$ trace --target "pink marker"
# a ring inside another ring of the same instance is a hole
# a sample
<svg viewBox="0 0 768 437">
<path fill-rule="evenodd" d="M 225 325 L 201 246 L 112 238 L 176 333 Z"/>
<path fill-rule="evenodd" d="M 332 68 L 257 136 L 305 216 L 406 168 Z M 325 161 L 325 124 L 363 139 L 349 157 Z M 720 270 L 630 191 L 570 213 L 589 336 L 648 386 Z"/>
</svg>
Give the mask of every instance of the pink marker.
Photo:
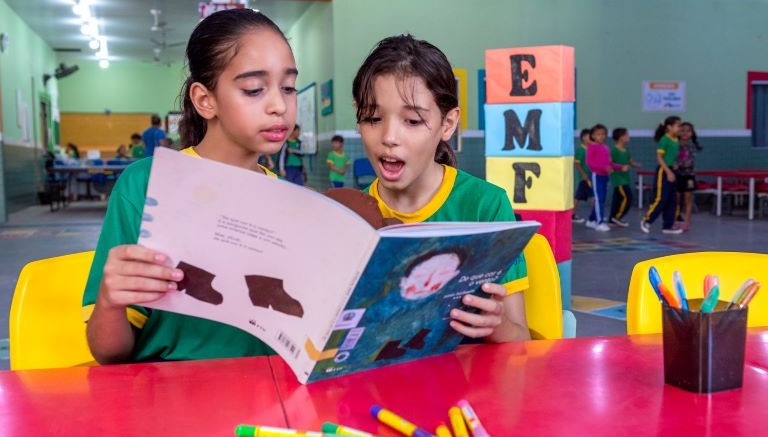
<svg viewBox="0 0 768 437">
<path fill-rule="evenodd" d="M 473 437 L 490 437 L 490 435 L 485 429 L 482 425 L 479 419 L 470 405 L 467 400 L 460 400 L 457 404 L 461 411 L 468 426 L 469 427 Z"/>
</svg>

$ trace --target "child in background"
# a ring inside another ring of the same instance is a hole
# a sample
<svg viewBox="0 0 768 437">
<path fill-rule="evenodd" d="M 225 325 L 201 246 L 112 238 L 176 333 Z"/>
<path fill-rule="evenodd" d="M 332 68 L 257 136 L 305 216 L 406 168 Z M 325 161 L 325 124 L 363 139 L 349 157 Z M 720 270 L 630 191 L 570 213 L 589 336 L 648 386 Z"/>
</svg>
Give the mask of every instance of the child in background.
<svg viewBox="0 0 768 437">
<path fill-rule="evenodd" d="M 669 116 L 657 128 L 653 139 L 658 143 L 657 150 L 657 159 L 658 165 L 656 173 L 655 195 L 653 201 L 640 225 L 642 232 L 650 233 L 650 226 L 663 211 L 663 227 L 662 232 L 666 234 L 679 234 L 684 231 L 680 228 L 673 228 L 676 208 L 676 177 L 674 170 L 679 152 L 678 132 L 681 124 L 681 117 Z"/>
<path fill-rule="evenodd" d="M 159 310 L 145 308 L 140 305 L 178 291 L 178 282 L 185 279 L 181 269 L 171 267 L 165 254 L 137 245 L 152 158 L 137 161 L 126 169 L 117 181 L 109 203 L 83 299 L 83 312 L 87 321 L 87 339 L 91 351 L 98 362 L 107 363 L 215 358 L 274 354 L 269 347 L 245 331 L 217 322 Z M 297 105 L 295 84 L 297 72 L 291 48 L 282 32 L 269 18 L 251 8 L 217 11 L 199 22 L 189 38 L 186 51 L 189 74 L 182 91 L 183 116 L 180 125 L 181 143 L 188 147 L 181 152 L 202 159 L 209 159 L 262 173 L 270 173 L 256 163 L 260 155 L 277 152 L 296 121 Z"/>
<path fill-rule="evenodd" d="M 627 128 L 620 127 L 613 129 L 612 136 L 616 145 L 611 151 L 611 162 L 622 167 L 611 173 L 610 178 L 611 184 L 614 188 L 611 207 L 610 222 L 618 226 L 627 227 L 630 225 L 622 219 L 630 209 L 633 198 L 631 187 L 631 179 L 629 171 L 632 167 L 640 168 L 642 166 L 633 160 L 627 148 L 630 138 Z"/>
<path fill-rule="evenodd" d="M 141 135 L 137 133 L 131 134 L 131 143 L 129 147 L 132 159 L 140 159 L 145 157 L 145 149 L 143 144 Z"/>
<path fill-rule="evenodd" d="M 683 122 L 680 126 L 680 136 L 679 138 L 680 148 L 677 160 L 676 180 L 677 178 L 677 206 L 676 216 L 679 216 L 681 204 L 685 204 L 684 222 L 681 228 L 685 232 L 689 229 L 693 206 L 693 193 L 696 189 L 695 173 L 694 169 L 695 155 L 696 151 L 701 150 L 698 141 L 694 126 L 689 122 Z"/>
<path fill-rule="evenodd" d="M 431 44 L 408 35 L 388 37 L 379 42 L 361 66 L 353 81 L 353 96 L 356 106 L 357 123 L 367 155 L 378 177 L 366 190 L 377 199 L 384 218 L 396 218 L 405 223 L 429 221 L 514 221 L 515 217 L 507 195 L 502 189 L 457 169 L 453 152 L 447 142 L 456 128 L 460 115 L 454 75 L 449 62 L 443 53 Z M 490 296 L 486 298 L 466 294 L 461 303 L 480 311 L 475 314 L 457 309 L 450 311 L 450 327 L 467 336 L 495 342 L 529 339 L 522 291 L 529 287 L 525 262 L 522 254 L 502 279 L 504 285 L 487 283 L 481 287 Z"/>
<path fill-rule="evenodd" d="M 583 129 L 580 134 L 580 144 L 576 149 L 574 153 L 574 165 L 578 172 L 581 179 L 578 184 L 574 198 L 574 212 L 572 216 L 572 223 L 583 223 L 585 220 L 577 215 L 576 212 L 579 201 L 587 201 L 593 196 L 591 178 L 591 173 L 586 163 L 586 153 L 590 139 L 590 129 Z"/>
<path fill-rule="evenodd" d="M 349 166 L 350 158 L 343 150 L 343 146 L 344 140 L 342 136 L 338 135 L 334 135 L 331 141 L 333 150 L 329 152 L 326 162 L 329 168 L 329 178 L 332 188 L 339 188 L 344 187 L 345 178 L 345 174 Z"/>
<path fill-rule="evenodd" d="M 609 180 L 609 175 L 615 170 L 621 169 L 621 166 L 612 163 L 610 151 L 609 147 L 604 143 L 607 136 L 607 128 L 601 124 L 597 124 L 590 129 L 590 136 L 592 140 L 588 147 L 586 154 L 586 163 L 592 173 L 592 184 L 594 199 L 594 206 L 586 224 L 586 226 L 599 231 L 609 231 L 608 219 L 605 215 L 604 206 Z"/>
<path fill-rule="evenodd" d="M 127 148 L 124 144 L 121 144 L 118 148 L 114 159 L 119 160 L 126 160 L 130 159 Z"/>
<path fill-rule="evenodd" d="M 301 132 L 299 124 L 295 126 L 287 141 L 280 150 L 278 167 L 280 176 L 290 182 L 303 186 L 305 182 L 302 157 L 300 136 Z"/>
</svg>

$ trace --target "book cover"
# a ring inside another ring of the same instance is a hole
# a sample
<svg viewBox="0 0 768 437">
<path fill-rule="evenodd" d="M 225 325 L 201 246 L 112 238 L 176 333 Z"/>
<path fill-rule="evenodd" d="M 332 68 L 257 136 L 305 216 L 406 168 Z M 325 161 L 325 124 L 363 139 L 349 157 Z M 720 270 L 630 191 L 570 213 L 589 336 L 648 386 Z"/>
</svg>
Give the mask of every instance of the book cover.
<svg viewBox="0 0 768 437">
<path fill-rule="evenodd" d="M 265 342 L 284 358 L 302 383 L 453 350 L 463 337 L 447 325 L 448 310 L 460 305 L 461 294 L 477 291 L 481 282 L 492 282 L 508 270 L 538 226 L 536 222 L 448 223 L 429 223 L 395 226 L 377 231 L 351 210 L 317 192 L 251 171 L 161 148 L 154 154 L 139 244 L 167 253 L 173 265 L 186 272 L 177 292 L 145 306 L 218 321 L 243 329 Z"/>
</svg>

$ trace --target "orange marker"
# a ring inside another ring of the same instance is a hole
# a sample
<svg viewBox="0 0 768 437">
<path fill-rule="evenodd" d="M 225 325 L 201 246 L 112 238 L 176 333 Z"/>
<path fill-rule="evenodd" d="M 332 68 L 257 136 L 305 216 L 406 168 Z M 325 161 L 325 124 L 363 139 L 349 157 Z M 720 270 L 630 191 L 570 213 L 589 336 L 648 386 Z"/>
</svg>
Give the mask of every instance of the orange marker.
<svg viewBox="0 0 768 437">
<path fill-rule="evenodd" d="M 756 282 L 748 287 L 745 291 L 743 295 L 738 304 L 739 309 L 746 307 L 760 288 L 760 283 Z"/>
<path fill-rule="evenodd" d="M 671 307 L 681 308 L 680 303 L 674 295 L 669 290 L 663 283 L 659 283 L 658 286 L 659 290 L 662 294 L 665 299 Z"/>
</svg>

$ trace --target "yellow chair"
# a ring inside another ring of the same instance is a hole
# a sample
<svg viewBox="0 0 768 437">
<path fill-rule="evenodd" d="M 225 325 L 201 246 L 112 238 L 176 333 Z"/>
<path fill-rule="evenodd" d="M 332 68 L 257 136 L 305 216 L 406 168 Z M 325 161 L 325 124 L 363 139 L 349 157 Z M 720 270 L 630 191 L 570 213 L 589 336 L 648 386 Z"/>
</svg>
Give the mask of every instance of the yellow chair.
<svg viewBox="0 0 768 437">
<path fill-rule="evenodd" d="M 553 253 L 546 238 L 540 234 L 535 234 L 524 250 L 529 280 L 529 289 L 524 292 L 527 322 L 532 338 L 537 339 L 558 339 L 563 338 L 563 317 L 564 313 L 561 300 L 561 291 L 559 274 Z"/>
<path fill-rule="evenodd" d="M 9 322 L 10 346 L 10 363 L 13 370 L 66 367 L 96 364 L 87 344 L 85 332 L 86 325 L 82 319 L 81 305 L 82 297 L 94 253 L 90 251 L 40 260 L 31 262 L 22 269 L 15 290 L 11 306 Z"/>
<path fill-rule="evenodd" d="M 651 286 L 648 276 L 649 267 L 656 266 L 664 283 L 673 291 L 672 276 L 675 269 L 680 271 L 688 298 L 702 298 L 704 277 L 708 274 L 718 275 L 720 286 L 720 300 L 728 302 L 740 285 L 748 278 L 752 278 L 761 283 L 763 290 L 757 294 L 749 305 L 748 326 L 768 326 L 768 289 L 768 254 L 729 252 L 699 252 L 672 255 L 643 261 L 636 264 L 632 273 L 628 291 L 627 310 L 627 331 L 629 335 L 636 334 L 661 333 L 662 329 L 661 318 L 661 305 Z"/>
</svg>

